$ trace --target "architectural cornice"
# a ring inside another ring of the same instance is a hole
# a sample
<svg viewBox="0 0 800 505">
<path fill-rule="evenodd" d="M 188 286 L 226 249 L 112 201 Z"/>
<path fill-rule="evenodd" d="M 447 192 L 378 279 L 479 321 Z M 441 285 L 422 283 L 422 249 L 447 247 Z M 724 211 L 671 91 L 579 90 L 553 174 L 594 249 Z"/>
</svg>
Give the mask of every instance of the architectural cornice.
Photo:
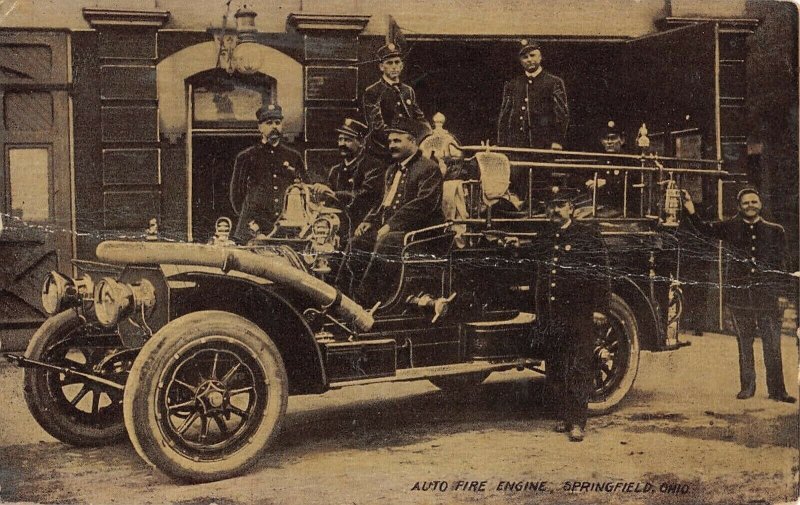
<svg viewBox="0 0 800 505">
<path fill-rule="evenodd" d="M 100 9 L 96 8 L 83 8 L 83 16 L 93 28 L 101 26 L 131 26 L 161 28 L 169 20 L 170 14 L 168 11 L 145 10 L 141 11 L 133 10 Z"/>
<path fill-rule="evenodd" d="M 318 31 L 322 30 L 333 31 L 343 31 L 359 33 L 363 31 L 371 18 L 367 15 L 362 16 L 356 15 L 340 15 L 293 13 L 288 16 L 288 23 L 299 31 Z"/>
</svg>

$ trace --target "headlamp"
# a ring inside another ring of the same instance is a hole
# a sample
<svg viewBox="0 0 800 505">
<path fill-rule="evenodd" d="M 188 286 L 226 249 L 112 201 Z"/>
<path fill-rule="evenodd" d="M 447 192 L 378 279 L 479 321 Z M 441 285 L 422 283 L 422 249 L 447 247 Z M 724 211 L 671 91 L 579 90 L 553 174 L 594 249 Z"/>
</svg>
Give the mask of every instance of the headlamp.
<svg viewBox="0 0 800 505">
<path fill-rule="evenodd" d="M 119 282 L 112 278 L 106 276 L 95 287 L 93 297 L 95 312 L 98 322 L 107 327 L 111 327 L 123 319 L 130 316 L 139 310 L 152 308 L 155 303 L 155 289 L 149 281 L 143 280 L 138 284 L 128 284 Z"/>
<path fill-rule="evenodd" d="M 93 289 L 93 282 L 90 276 L 86 275 L 78 279 L 72 279 L 52 270 L 46 277 L 42 287 L 41 297 L 44 310 L 49 315 L 57 314 L 67 308 L 79 306 L 89 295 Z"/>
</svg>

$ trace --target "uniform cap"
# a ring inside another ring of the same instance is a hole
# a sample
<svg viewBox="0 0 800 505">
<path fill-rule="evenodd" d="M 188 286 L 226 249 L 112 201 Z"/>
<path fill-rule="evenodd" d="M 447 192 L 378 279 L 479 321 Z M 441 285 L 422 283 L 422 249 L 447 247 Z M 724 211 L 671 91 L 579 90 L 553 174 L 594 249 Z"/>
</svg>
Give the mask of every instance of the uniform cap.
<svg viewBox="0 0 800 505">
<path fill-rule="evenodd" d="M 748 194 L 754 194 L 760 198 L 761 200 L 761 196 L 758 190 L 753 187 L 747 187 L 742 189 L 737 193 L 737 198 L 736 196 L 737 203 L 740 202 L 742 197 Z"/>
<path fill-rule="evenodd" d="M 368 126 L 361 122 L 351 118 L 346 118 L 341 126 L 335 130 L 338 133 L 362 140 L 368 132 Z"/>
<path fill-rule="evenodd" d="M 385 45 L 378 49 L 377 54 L 378 59 L 382 62 L 390 58 L 398 56 L 401 57 L 403 56 L 401 48 L 396 44 L 390 43 Z"/>
<path fill-rule="evenodd" d="M 397 118 L 390 127 L 385 130 L 386 134 L 393 133 L 404 133 L 412 136 L 419 140 L 420 136 L 424 133 L 422 125 L 419 122 L 409 118 Z"/>
<path fill-rule="evenodd" d="M 536 42 L 529 39 L 520 39 L 519 57 L 522 57 L 529 52 L 535 50 L 541 50 L 540 45 Z"/>
<path fill-rule="evenodd" d="M 256 115 L 258 122 L 262 122 L 271 119 L 283 119 L 283 115 L 282 110 L 280 106 L 276 104 L 270 104 L 261 107 L 256 111 Z"/>
</svg>

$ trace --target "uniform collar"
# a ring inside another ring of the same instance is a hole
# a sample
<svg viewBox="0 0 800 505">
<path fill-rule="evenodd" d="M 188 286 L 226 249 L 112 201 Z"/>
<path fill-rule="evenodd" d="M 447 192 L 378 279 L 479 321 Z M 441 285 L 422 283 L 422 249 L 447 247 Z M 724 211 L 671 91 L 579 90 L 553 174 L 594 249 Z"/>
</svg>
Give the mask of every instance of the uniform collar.
<svg viewBox="0 0 800 505">
<path fill-rule="evenodd" d="M 399 163 L 399 167 L 401 170 L 405 170 L 412 161 L 419 155 L 420 155 L 420 151 L 418 149 L 416 152 L 409 157 Z"/>
<path fill-rule="evenodd" d="M 534 78 L 541 74 L 542 70 L 543 72 L 543 67 L 539 66 L 535 72 L 530 73 L 526 71 L 525 73 L 526 77 L 530 78 Z"/>
<path fill-rule="evenodd" d="M 348 169 L 359 162 L 364 156 L 365 150 L 362 148 L 360 152 L 358 153 L 356 157 L 349 161 L 345 159 L 344 161 L 343 159 L 343 166 Z"/>
<path fill-rule="evenodd" d="M 382 75 L 381 78 L 382 81 L 387 85 L 391 87 L 398 86 L 402 85 L 400 80 L 396 81 L 398 82 L 393 82 L 389 81 L 386 77 Z"/>
</svg>

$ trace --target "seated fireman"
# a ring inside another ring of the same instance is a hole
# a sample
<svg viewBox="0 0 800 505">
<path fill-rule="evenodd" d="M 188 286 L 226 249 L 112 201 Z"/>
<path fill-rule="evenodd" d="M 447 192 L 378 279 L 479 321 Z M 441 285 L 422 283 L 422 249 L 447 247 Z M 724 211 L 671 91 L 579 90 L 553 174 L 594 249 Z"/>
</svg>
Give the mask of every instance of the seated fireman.
<svg viewBox="0 0 800 505">
<path fill-rule="evenodd" d="M 364 272 L 357 296 L 365 303 L 371 304 L 389 295 L 389 286 L 395 286 L 400 272 L 400 257 L 404 236 L 407 232 L 443 223 L 442 204 L 443 181 L 441 172 L 437 164 L 421 155 L 418 137 L 424 133 L 422 124 L 410 119 L 405 118 L 397 120 L 387 131 L 389 151 L 393 161 L 386 171 L 384 182 L 384 195 L 382 201 L 372 209 L 355 231 L 348 263 L 349 269 L 354 272 Z"/>
<path fill-rule="evenodd" d="M 282 137 L 283 127 L 283 115 L 280 105 L 269 104 L 258 109 L 256 113 L 258 127 L 262 137 L 258 143 L 240 152 L 236 157 L 230 187 L 230 200 L 235 213 L 240 216 L 233 237 L 240 243 L 248 242 L 259 230 L 267 234 L 282 211 L 284 195 L 287 188 L 297 180 L 305 180 L 305 169 L 301 154 L 287 146 Z"/>
<path fill-rule="evenodd" d="M 368 212 L 380 202 L 383 190 L 383 181 L 386 167 L 385 163 L 365 151 L 365 139 L 369 128 L 362 122 L 348 118 L 336 131 L 338 135 L 337 142 L 342 161 L 331 168 L 328 175 L 327 184 L 319 183 L 314 184 L 311 189 L 314 197 L 317 201 L 323 200 L 330 205 L 343 210 L 347 219 L 343 223 L 343 240 L 348 240 L 353 234 L 355 227 L 362 222 Z"/>
<path fill-rule="evenodd" d="M 594 191 L 596 186 L 596 197 L 598 209 L 598 215 L 604 217 L 620 217 L 626 192 L 625 181 L 625 171 L 607 168 L 596 172 L 593 177 L 585 181 L 585 185 L 590 191 Z M 599 142 L 603 149 L 604 153 L 612 155 L 617 154 L 622 154 L 626 141 L 625 133 L 617 128 L 615 123 L 612 119 L 602 131 Z M 602 162 L 606 165 L 625 165 L 630 162 L 622 158 L 609 157 Z M 629 180 L 629 187 L 633 180 Z M 631 173 L 629 178 L 636 173 Z"/>
</svg>

